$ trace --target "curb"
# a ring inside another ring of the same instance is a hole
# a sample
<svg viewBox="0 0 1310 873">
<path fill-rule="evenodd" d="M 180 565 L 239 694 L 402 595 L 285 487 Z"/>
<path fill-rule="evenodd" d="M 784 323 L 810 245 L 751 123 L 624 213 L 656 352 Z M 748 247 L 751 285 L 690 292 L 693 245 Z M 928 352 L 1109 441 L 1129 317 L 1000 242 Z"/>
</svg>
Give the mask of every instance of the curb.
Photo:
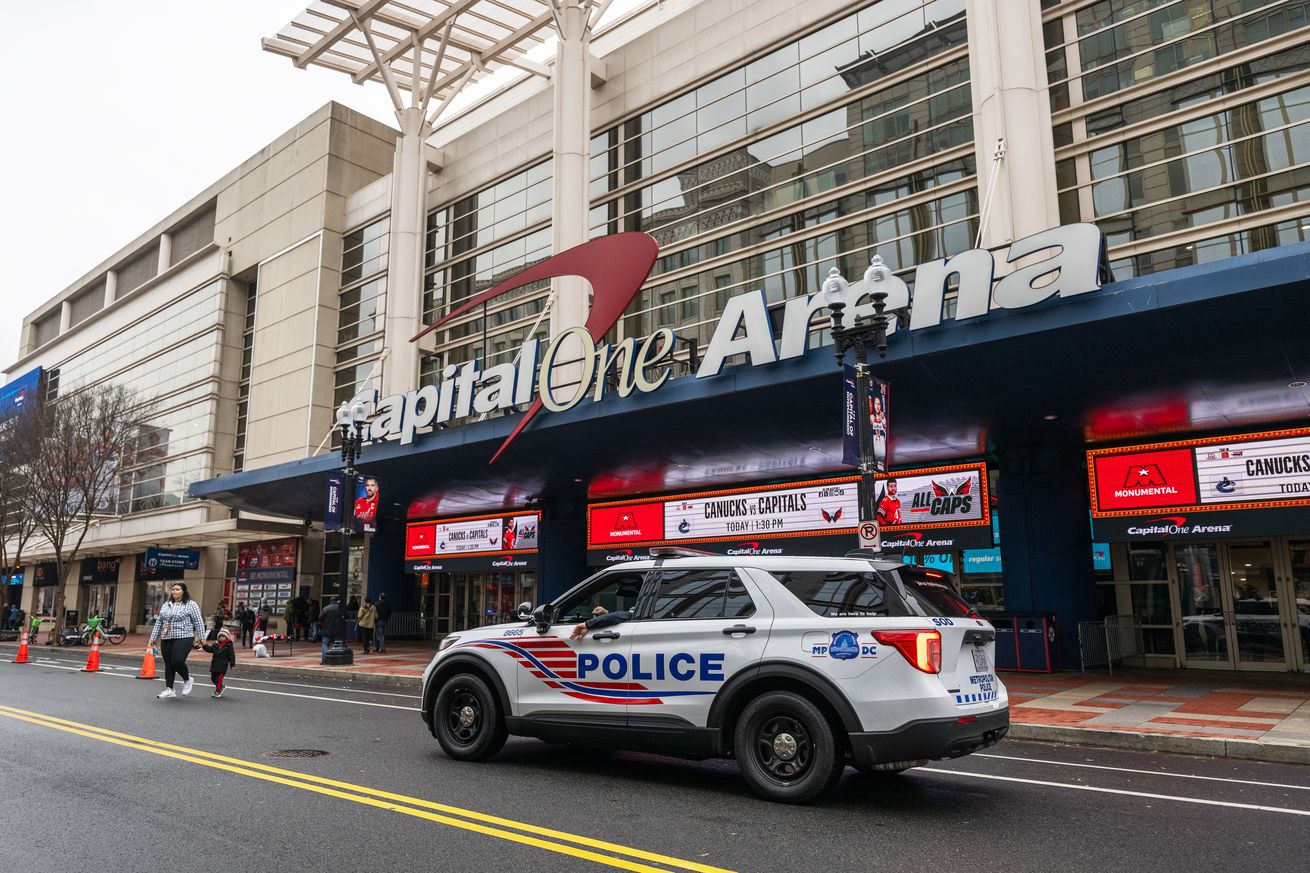
<svg viewBox="0 0 1310 873">
<path fill-rule="evenodd" d="M 241 674 L 258 673 L 266 678 L 279 676 L 289 679 L 322 679 L 329 678 L 346 681 L 353 684 L 410 687 L 419 688 L 422 683 L 422 677 L 393 674 L 360 673 L 352 672 L 349 668 L 304 666 L 286 667 L 257 663 L 260 659 L 248 658 L 238 663 L 238 672 L 232 676 L 239 679 Z M 118 664 L 139 665 L 141 657 L 118 652 L 107 652 L 102 647 L 101 658 Z M 53 652 L 72 652 L 87 651 L 84 647 L 48 647 Z M 0 643 L 0 649 L 17 648 L 5 643 Z M 34 650 L 38 653 L 47 647 Z"/>
<path fill-rule="evenodd" d="M 1237 759 L 1266 762 L 1310 765 L 1310 747 L 1274 741 L 1260 741 L 1127 732 L 1100 729 L 1016 723 L 1012 722 L 1007 739 L 1073 744 L 1108 748 Z"/>
</svg>

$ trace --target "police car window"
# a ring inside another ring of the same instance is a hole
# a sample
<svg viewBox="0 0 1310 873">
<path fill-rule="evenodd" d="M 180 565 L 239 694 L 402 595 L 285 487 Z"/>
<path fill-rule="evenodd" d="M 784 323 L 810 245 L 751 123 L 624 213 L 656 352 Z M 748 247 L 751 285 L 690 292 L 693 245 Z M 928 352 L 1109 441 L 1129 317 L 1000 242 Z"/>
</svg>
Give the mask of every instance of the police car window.
<svg viewBox="0 0 1310 873">
<path fill-rule="evenodd" d="M 644 577 L 643 573 L 620 572 L 605 577 L 590 588 L 575 595 L 561 604 L 556 623 L 574 624 L 592 618 L 595 606 L 602 606 L 609 612 L 634 609 Z"/>
<path fill-rule="evenodd" d="M 663 572 L 649 615 L 650 620 L 720 619 L 727 615 L 727 599 L 730 584 L 741 585 L 731 570 L 667 570 Z M 740 602 L 735 607 L 741 609 Z"/>
<path fill-rule="evenodd" d="M 828 617 L 869 617 L 905 614 L 899 598 L 883 577 L 873 572 L 852 572 L 793 571 L 772 573 L 779 583 L 818 615 Z"/>
<path fill-rule="evenodd" d="M 936 571 L 917 568 L 903 567 L 898 571 L 909 600 L 909 607 L 914 614 L 926 616 L 967 617 L 972 614 L 972 609 L 955 591 L 949 583 L 949 577 Z"/>
<path fill-rule="evenodd" d="M 755 606 L 750 596 L 742 582 L 734 576 L 726 592 L 724 618 L 737 618 L 750 616 L 755 613 Z"/>
</svg>

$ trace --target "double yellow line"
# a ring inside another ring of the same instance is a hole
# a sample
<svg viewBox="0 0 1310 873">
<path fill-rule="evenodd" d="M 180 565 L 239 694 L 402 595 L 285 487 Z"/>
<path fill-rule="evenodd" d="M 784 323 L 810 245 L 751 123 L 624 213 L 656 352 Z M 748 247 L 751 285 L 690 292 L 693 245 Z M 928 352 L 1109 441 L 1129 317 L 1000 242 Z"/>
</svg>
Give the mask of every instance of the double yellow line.
<svg viewBox="0 0 1310 873">
<path fill-rule="evenodd" d="M 1 716 L 132 749 L 382 809 L 488 836 L 639 873 L 667 873 L 671 870 L 695 871 L 699 873 L 731 873 L 723 869 L 588 837 L 555 830 L 427 800 L 152 740 L 43 714 L 0 705 Z"/>
</svg>

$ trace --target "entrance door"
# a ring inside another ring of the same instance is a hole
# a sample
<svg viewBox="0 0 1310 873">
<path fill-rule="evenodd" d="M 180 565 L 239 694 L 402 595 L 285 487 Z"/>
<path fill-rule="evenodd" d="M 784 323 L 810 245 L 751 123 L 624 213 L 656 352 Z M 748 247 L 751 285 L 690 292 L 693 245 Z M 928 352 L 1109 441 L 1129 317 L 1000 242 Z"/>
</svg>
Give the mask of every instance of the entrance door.
<svg viewBox="0 0 1310 873">
<path fill-rule="evenodd" d="M 1292 572 L 1283 541 L 1274 538 L 1223 542 L 1177 544 L 1173 546 L 1175 579 L 1179 596 L 1183 660 L 1188 666 L 1256 670 L 1297 670 L 1302 648 L 1293 631 Z M 1310 560 L 1303 558 L 1302 584 L 1310 588 Z M 1308 542 L 1302 554 L 1310 550 Z"/>
<path fill-rule="evenodd" d="M 1310 671 L 1310 539 L 1289 539 L 1287 545 L 1287 571 L 1284 584 L 1280 586 L 1285 592 L 1283 605 L 1288 631 L 1291 658 L 1296 669 Z"/>
</svg>

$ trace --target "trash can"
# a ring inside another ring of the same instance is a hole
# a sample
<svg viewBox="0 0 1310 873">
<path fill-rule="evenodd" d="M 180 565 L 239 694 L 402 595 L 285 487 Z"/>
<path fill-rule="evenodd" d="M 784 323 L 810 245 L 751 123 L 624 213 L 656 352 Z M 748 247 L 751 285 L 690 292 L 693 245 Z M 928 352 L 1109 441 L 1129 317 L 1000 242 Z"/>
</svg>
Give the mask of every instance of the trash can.
<svg viewBox="0 0 1310 873">
<path fill-rule="evenodd" d="M 995 656 L 996 669 L 1024 672 L 1057 672 L 1060 668 L 1058 634 L 1055 614 L 1043 612 L 998 612 L 985 614 L 984 618 L 994 625 L 996 632 Z"/>
<path fill-rule="evenodd" d="M 65 611 L 65 627 L 76 627 L 81 623 L 79 622 L 80 614 L 78 610 L 69 609 Z"/>
<path fill-rule="evenodd" d="M 984 618 L 993 625 L 996 635 L 994 651 L 995 661 L 995 669 L 1000 670 L 1018 670 L 1018 653 L 1016 639 L 1016 628 L 1014 616 L 1009 613 L 1001 612 L 983 613 Z"/>
</svg>

